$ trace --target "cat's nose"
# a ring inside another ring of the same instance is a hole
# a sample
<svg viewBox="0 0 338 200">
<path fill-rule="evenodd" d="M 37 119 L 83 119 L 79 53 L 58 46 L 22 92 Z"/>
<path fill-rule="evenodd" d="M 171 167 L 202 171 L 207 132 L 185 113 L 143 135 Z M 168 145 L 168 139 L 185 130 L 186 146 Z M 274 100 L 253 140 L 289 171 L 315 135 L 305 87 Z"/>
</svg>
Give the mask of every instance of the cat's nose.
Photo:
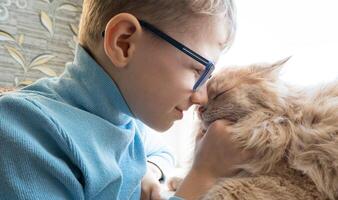
<svg viewBox="0 0 338 200">
<path fill-rule="evenodd" d="M 201 105 L 201 106 L 198 107 L 198 112 L 201 114 L 206 111 L 206 106 Z"/>
<path fill-rule="evenodd" d="M 197 111 L 197 115 L 199 119 L 203 120 L 203 114 L 207 109 L 206 105 L 201 105 L 196 108 Z"/>
</svg>

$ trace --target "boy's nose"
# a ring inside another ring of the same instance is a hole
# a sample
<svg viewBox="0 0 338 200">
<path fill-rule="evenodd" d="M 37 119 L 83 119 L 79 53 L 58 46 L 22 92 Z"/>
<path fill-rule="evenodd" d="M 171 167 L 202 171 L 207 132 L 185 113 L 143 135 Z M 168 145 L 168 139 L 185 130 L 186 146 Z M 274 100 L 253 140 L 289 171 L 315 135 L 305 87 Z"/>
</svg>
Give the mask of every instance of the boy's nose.
<svg viewBox="0 0 338 200">
<path fill-rule="evenodd" d="M 195 104 L 202 105 L 202 106 L 206 105 L 208 101 L 207 90 L 206 83 L 204 86 L 200 87 L 197 91 L 193 92 L 190 98 L 192 103 Z"/>
</svg>

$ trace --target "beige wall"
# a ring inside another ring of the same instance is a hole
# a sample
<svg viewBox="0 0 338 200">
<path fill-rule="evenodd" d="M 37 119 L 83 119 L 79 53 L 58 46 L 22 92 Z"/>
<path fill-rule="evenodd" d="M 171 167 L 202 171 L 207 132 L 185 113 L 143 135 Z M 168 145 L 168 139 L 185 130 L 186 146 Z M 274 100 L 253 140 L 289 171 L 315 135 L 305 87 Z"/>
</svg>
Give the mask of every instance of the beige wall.
<svg viewBox="0 0 338 200">
<path fill-rule="evenodd" d="M 0 86 L 9 87 L 31 82 L 41 77 L 59 75 L 64 69 L 65 63 L 73 60 L 75 43 L 74 38 L 80 16 L 82 0 L 0 0 Z M 70 25 L 76 27 L 71 30 Z M 33 63 L 34 58 L 38 58 Z"/>
</svg>

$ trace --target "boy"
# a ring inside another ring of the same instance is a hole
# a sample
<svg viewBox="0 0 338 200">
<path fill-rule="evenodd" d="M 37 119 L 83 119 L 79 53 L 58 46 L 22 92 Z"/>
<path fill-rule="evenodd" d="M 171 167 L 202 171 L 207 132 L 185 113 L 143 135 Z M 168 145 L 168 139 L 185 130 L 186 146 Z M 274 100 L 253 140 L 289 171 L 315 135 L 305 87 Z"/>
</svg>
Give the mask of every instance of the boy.
<svg viewBox="0 0 338 200">
<path fill-rule="evenodd" d="M 1 121 L 0 126 L 0 199 L 158 199 L 158 180 L 162 178 L 166 167 L 173 165 L 173 159 L 170 153 L 143 131 L 144 124 L 159 131 L 167 130 L 175 120 L 182 118 L 184 111 L 194 104 L 202 105 L 207 102 L 205 82 L 209 77 L 222 50 L 231 43 L 233 32 L 232 2 L 225 0 L 146 0 L 142 1 L 126 0 L 84 0 L 79 33 L 79 43 L 74 60 L 60 77 L 52 79 L 43 79 L 20 91 L 1 97 L 0 102 Z M 226 132 L 226 122 L 216 121 L 210 127 L 199 143 L 197 154 L 192 168 L 173 199 L 197 199 L 219 178 L 233 173 L 229 166 L 243 162 L 248 155 L 230 144 L 224 147 L 229 141 Z"/>
</svg>

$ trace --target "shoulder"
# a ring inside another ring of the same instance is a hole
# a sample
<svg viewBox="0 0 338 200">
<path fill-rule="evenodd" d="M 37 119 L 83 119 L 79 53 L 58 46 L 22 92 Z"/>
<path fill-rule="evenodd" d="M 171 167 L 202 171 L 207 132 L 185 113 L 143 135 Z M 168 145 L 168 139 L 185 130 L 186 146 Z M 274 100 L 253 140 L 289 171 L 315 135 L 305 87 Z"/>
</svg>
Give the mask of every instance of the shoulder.
<svg viewBox="0 0 338 200">
<path fill-rule="evenodd" d="M 42 100 L 41 99 L 45 98 L 45 97 L 39 94 L 22 92 L 23 91 L 15 91 L 17 92 L 12 92 L 0 95 L 0 112 L 4 112 L 9 114 L 12 113 L 21 113 L 24 111 L 29 111 L 38 114 L 38 113 L 43 114 L 41 110 L 41 103 L 38 103 Z M 25 113 L 26 115 L 30 115 L 32 113 Z"/>
<path fill-rule="evenodd" d="M 0 96 L 0 114 L 1 118 L 0 127 L 0 137 L 14 138 L 18 139 L 19 138 L 27 140 L 33 140 L 41 138 L 51 137 L 52 133 L 58 132 L 58 129 L 51 117 L 42 110 L 38 102 L 34 100 L 34 95 L 21 94 L 20 92 L 13 92 Z"/>
<path fill-rule="evenodd" d="M 9 114 L 15 112 L 21 112 L 21 109 L 28 110 L 35 112 L 39 112 L 39 109 L 32 99 L 33 99 L 35 95 L 27 94 L 23 94 L 19 92 L 9 92 L 11 93 L 2 94 L 0 97 L 0 112 L 2 112 L 2 114 Z"/>
</svg>

